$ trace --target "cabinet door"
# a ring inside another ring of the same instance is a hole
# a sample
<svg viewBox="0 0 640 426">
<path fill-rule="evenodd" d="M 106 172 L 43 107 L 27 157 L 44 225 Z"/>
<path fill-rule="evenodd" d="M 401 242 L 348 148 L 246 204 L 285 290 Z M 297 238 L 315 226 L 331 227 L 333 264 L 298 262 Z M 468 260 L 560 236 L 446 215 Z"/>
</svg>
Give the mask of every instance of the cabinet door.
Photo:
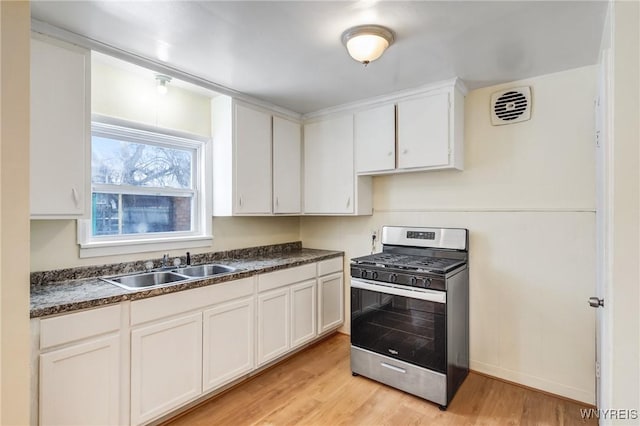
<svg viewBox="0 0 640 426">
<path fill-rule="evenodd" d="M 271 115 L 240 105 L 236 104 L 234 122 L 235 146 L 235 195 L 234 212 L 241 214 L 271 214 L 272 196 L 271 172 L 272 168 L 271 151 Z"/>
<path fill-rule="evenodd" d="M 305 207 L 305 213 L 320 214 L 346 214 L 354 212 L 354 178 L 355 174 L 353 158 L 353 114 L 348 114 L 304 125 Z"/>
<path fill-rule="evenodd" d="M 135 425 L 147 422 L 178 407 L 200 395 L 202 391 L 202 316 L 200 312 L 134 329 L 131 333 L 131 423 Z"/>
<path fill-rule="evenodd" d="M 389 170 L 395 169 L 395 142 L 396 138 L 395 125 L 395 104 L 389 104 L 356 113 L 354 121 L 355 154 L 356 162 L 356 173 L 362 173 Z"/>
<path fill-rule="evenodd" d="M 398 133 L 398 168 L 410 168 L 444 166 L 449 163 L 449 93 L 443 93 L 399 102 L 397 107 Z"/>
<path fill-rule="evenodd" d="M 231 381 L 251 371 L 254 366 L 254 301 L 251 297 L 212 308 L 204 312 L 203 339 L 203 391 L 206 392 Z"/>
<path fill-rule="evenodd" d="M 36 39 L 31 40 L 31 109 L 30 192 L 31 213 L 32 217 L 53 218 L 81 217 L 85 211 L 88 182 L 87 174 L 89 145 L 89 120 L 90 55 L 88 50 L 58 42 L 54 44 Z"/>
<path fill-rule="evenodd" d="M 316 279 L 294 285 L 290 287 L 291 306 L 291 348 L 294 348 L 310 341 L 316 336 Z"/>
<path fill-rule="evenodd" d="M 325 276 L 318 278 L 319 315 L 318 325 L 318 334 L 321 334 L 342 324 L 344 320 L 343 272 L 334 274 Z"/>
<path fill-rule="evenodd" d="M 289 288 L 287 287 L 263 293 L 258 296 L 258 366 L 262 365 L 287 352 L 289 348 L 289 327 L 290 321 L 289 306 Z"/>
<path fill-rule="evenodd" d="M 288 214 L 301 212 L 301 130 L 299 124 L 279 117 L 273 116 L 273 209 L 274 213 L 281 213 Z"/>
<path fill-rule="evenodd" d="M 120 337 L 116 335 L 93 340 L 62 349 L 42 354 L 40 358 L 39 418 L 42 425 L 119 425 L 120 353 Z"/>
</svg>

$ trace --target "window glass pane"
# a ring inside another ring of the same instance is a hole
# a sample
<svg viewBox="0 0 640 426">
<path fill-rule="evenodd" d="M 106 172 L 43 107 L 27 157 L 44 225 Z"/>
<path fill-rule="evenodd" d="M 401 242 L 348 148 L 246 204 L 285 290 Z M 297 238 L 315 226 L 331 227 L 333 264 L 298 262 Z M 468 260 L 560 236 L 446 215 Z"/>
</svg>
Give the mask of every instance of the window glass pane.
<svg viewBox="0 0 640 426">
<path fill-rule="evenodd" d="M 120 233 L 119 228 L 119 212 L 120 206 L 118 194 L 92 193 L 92 200 L 93 236 L 106 235 L 117 235 Z"/>
<path fill-rule="evenodd" d="M 191 231 L 191 198 L 187 197 L 157 196 L 139 195 L 122 195 L 123 213 L 123 234 L 161 232 L 184 231 Z"/>
<path fill-rule="evenodd" d="M 115 194 L 93 193 L 93 235 L 110 235 L 187 231 L 192 231 L 192 197 L 121 194 Z M 120 224 L 119 217 L 123 218 Z"/>
<path fill-rule="evenodd" d="M 93 135 L 92 140 L 92 184 L 127 185 L 149 187 L 165 187 L 183 189 L 192 187 L 192 164 L 194 160 L 195 151 L 190 149 L 170 148 L 140 143 L 134 143 Z"/>
</svg>

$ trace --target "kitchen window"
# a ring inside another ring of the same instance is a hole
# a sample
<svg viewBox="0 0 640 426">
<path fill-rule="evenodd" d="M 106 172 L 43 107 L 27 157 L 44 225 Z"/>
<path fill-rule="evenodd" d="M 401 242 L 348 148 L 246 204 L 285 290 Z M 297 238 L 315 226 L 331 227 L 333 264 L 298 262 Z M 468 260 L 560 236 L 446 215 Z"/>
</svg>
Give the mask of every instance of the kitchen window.
<svg viewBox="0 0 640 426">
<path fill-rule="evenodd" d="M 82 257 L 205 246 L 211 244 L 210 227 L 210 212 L 204 192 L 206 185 L 205 139 L 189 135 L 179 135 L 174 132 L 161 132 L 138 125 L 105 118 L 92 123 L 91 136 L 91 219 L 81 221 L 78 234 Z"/>
</svg>

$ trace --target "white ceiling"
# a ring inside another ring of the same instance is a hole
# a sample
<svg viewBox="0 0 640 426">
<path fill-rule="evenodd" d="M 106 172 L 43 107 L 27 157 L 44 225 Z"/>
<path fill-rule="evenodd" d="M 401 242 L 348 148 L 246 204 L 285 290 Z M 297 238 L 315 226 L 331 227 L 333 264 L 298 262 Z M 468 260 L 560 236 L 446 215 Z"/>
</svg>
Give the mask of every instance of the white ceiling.
<svg viewBox="0 0 640 426">
<path fill-rule="evenodd" d="M 472 89 L 597 63 L 607 5 L 606 1 L 498 1 L 494 2 L 476 1 L 393 1 L 362 0 L 358 1 L 123 1 L 32 1 L 32 17 L 36 19 L 129 52 L 166 64 L 214 83 L 301 113 L 305 113 L 452 78 L 458 76 Z M 350 58 L 340 40 L 341 33 L 351 26 L 371 23 L 385 25 L 396 33 L 396 41 L 380 59 L 365 67 Z"/>
</svg>

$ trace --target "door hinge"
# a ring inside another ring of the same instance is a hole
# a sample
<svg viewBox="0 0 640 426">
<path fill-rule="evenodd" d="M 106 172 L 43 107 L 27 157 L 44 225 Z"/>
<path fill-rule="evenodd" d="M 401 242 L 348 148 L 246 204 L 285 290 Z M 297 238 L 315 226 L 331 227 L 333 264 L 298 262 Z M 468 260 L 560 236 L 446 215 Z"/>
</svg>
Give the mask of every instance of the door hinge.
<svg viewBox="0 0 640 426">
<path fill-rule="evenodd" d="M 595 374 L 596 378 L 600 378 L 601 373 L 600 364 L 598 361 L 596 361 L 595 366 Z"/>
</svg>

